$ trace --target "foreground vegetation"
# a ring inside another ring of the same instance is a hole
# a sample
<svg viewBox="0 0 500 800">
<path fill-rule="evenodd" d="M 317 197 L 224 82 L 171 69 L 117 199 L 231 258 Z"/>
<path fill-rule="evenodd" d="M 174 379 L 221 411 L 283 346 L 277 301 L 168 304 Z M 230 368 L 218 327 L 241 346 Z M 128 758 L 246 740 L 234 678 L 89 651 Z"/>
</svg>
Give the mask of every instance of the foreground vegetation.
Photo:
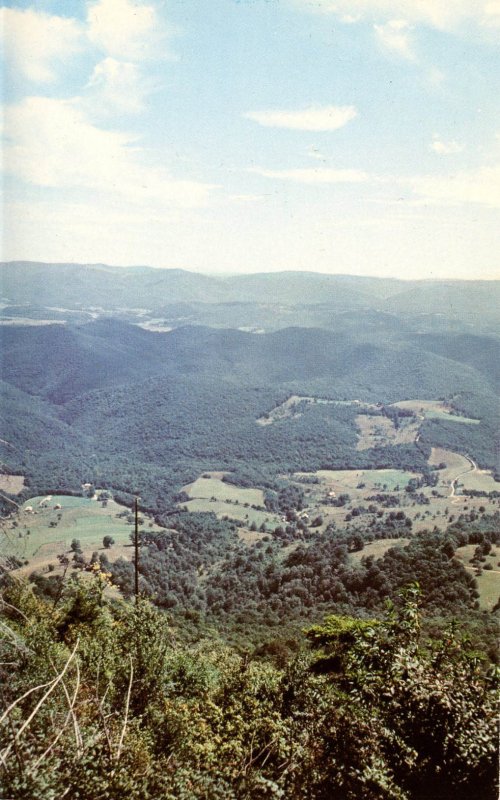
<svg viewBox="0 0 500 800">
<path fill-rule="evenodd" d="M 106 574 L 97 568 L 92 581 L 70 580 L 60 598 L 51 602 L 38 598 L 29 585 L 9 579 L 3 593 L 2 685 L 1 750 L 4 796 L 17 800 L 28 797 L 43 800 L 66 797 L 82 800 L 233 798 L 342 798 L 346 800 L 411 800 L 435 798 L 495 798 L 496 726 L 494 674 L 452 626 L 431 643 L 422 636 L 418 588 L 408 589 L 380 620 L 331 617 L 309 630 L 295 657 L 282 665 L 237 651 L 214 639 L 181 644 L 167 617 L 142 598 L 135 604 L 105 601 Z"/>
</svg>

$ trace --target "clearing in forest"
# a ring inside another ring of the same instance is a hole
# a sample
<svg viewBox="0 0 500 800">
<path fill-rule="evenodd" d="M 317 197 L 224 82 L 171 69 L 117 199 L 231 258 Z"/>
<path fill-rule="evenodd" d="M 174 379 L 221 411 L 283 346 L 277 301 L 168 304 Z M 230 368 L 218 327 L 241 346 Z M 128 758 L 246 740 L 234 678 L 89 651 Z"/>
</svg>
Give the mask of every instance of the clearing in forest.
<svg viewBox="0 0 500 800">
<path fill-rule="evenodd" d="M 0 491 L 5 492 L 12 495 L 17 495 L 23 490 L 25 481 L 24 476 L 18 475 L 0 474 Z"/>
<path fill-rule="evenodd" d="M 454 496 L 456 492 L 456 481 L 461 480 L 472 470 L 472 463 L 467 457 L 455 452 L 441 448 L 432 448 L 430 456 L 428 460 L 429 465 L 437 467 L 444 465 L 444 467 L 438 471 L 438 479 L 437 490 L 446 493 L 447 495 Z"/>
<path fill-rule="evenodd" d="M 472 490 L 488 492 L 500 492 L 500 482 L 495 480 L 490 470 L 475 469 L 460 477 L 459 481 L 462 487 L 466 490 L 468 489 Z"/>
<path fill-rule="evenodd" d="M 468 572 L 474 573 L 476 580 L 480 597 L 479 598 L 480 608 L 489 612 L 493 609 L 500 598 L 500 551 L 494 546 L 491 553 L 485 557 L 485 561 L 481 563 L 482 572 L 478 576 L 476 568 L 470 562 L 478 545 L 472 544 L 457 548 L 456 555 L 463 563 Z"/>
<path fill-rule="evenodd" d="M 275 527 L 279 522 L 279 517 L 266 511 L 264 505 L 264 492 L 260 489 L 239 487 L 226 482 L 221 479 L 222 473 L 209 472 L 200 477 L 194 482 L 183 487 L 183 491 L 189 496 L 189 501 L 179 503 L 191 512 L 212 512 L 221 518 L 226 516 L 240 521 L 250 525 L 254 523 L 258 526 L 265 524 L 269 527 Z"/>
<path fill-rule="evenodd" d="M 420 426 L 420 420 L 411 417 L 401 418 L 398 429 L 392 420 L 385 416 L 381 415 L 377 415 L 359 414 L 355 419 L 358 430 L 358 440 L 356 448 L 359 451 L 382 446 L 392 446 L 404 444 L 411 444 L 416 440 Z"/>
<path fill-rule="evenodd" d="M 372 556 L 376 559 L 383 557 L 387 551 L 394 547 L 403 547 L 409 544 L 410 539 L 401 537 L 402 538 L 386 539 L 380 539 L 367 543 L 362 550 L 356 551 L 349 554 L 350 561 L 355 564 L 359 564 L 364 557 Z"/>
<path fill-rule="evenodd" d="M 473 460 L 463 455 L 441 448 L 432 448 L 428 464 L 432 466 L 446 465 L 444 469 L 439 470 L 439 488 L 453 490 L 453 494 L 461 495 L 464 489 L 488 492 L 500 491 L 500 482 L 495 480 L 491 471 L 479 469 Z"/>
<path fill-rule="evenodd" d="M 480 420 L 463 416 L 454 411 L 452 407 L 444 401 L 415 399 L 411 400 L 399 401 L 391 405 L 394 407 L 409 410 L 413 412 L 421 417 L 429 419 L 440 419 L 468 424 L 479 424 Z"/>
<path fill-rule="evenodd" d="M 280 420 L 300 417 L 307 406 L 316 405 L 353 406 L 362 409 L 375 409 L 378 407 L 370 403 L 365 403 L 359 400 L 337 400 L 312 396 L 292 395 L 269 412 L 256 420 L 257 424 L 264 426 L 270 425 Z"/>
<path fill-rule="evenodd" d="M 411 479 L 420 477 L 418 473 L 394 469 L 374 469 L 372 470 L 321 470 L 314 473 L 322 482 L 330 485 L 336 491 L 345 491 L 357 489 L 372 491 L 378 490 L 387 491 L 394 491 L 403 490 Z"/>
<path fill-rule="evenodd" d="M 260 417 L 256 420 L 257 424 L 264 426 L 269 425 L 279 420 L 290 418 L 296 418 L 301 416 L 301 410 L 305 405 L 318 404 L 334 404 L 335 401 L 308 396 L 292 395 L 283 402 L 278 405 L 267 414 Z"/>
<path fill-rule="evenodd" d="M 224 481 L 218 477 L 214 477 L 214 473 L 205 473 L 207 477 L 200 477 L 194 482 L 183 487 L 183 491 L 187 493 L 191 500 L 196 499 L 207 499 L 214 498 L 219 501 L 226 502 L 237 502 L 243 504 L 247 503 L 251 505 L 264 506 L 264 495 L 262 490 L 254 488 L 249 488 L 239 487 Z"/>
</svg>

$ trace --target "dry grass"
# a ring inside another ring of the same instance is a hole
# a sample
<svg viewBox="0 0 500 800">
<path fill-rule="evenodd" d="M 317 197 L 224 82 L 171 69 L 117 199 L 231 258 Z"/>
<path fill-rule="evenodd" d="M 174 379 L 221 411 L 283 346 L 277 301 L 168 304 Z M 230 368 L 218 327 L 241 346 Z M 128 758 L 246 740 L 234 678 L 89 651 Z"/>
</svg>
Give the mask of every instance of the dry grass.
<svg viewBox="0 0 500 800">
<path fill-rule="evenodd" d="M 20 493 L 24 487 L 24 476 L 16 475 L 0 474 L 0 490 L 9 494 L 16 495 Z"/>
<path fill-rule="evenodd" d="M 398 538 L 396 539 L 380 539 L 369 543 L 364 546 L 363 550 L 351 553 L 349 557 L 352 563 L 357 564 L 361 562 L 362 558 L 370 556 L 374 556 L 376 559 L 380 558 L 390 549 L 394 547 L 404 547 L 409 543 L 409 539 L 405 538 Z"/>
<path fill-rule="evenodd" d="M 393 421 L 384 416 L 378 416 L 361 414 L 356 417 L 356 422 L 359 432 L 359 438 L 356 449 L 360 451 L 373 448 L 377 446 L 384 446 L 406 444 L 414 442 L 418 433 L 420 423 L 410 418 L 402 419 L 399 428 L 396 429 Z"/>
<path fill-rule="evenodd" d="M 460 480 L 461 485 L 466 489 L 470 489 L 487 492 L 496 491 L 500 491 L 500 483 L 494 480 L 491 471 L 485 470 L 477 470 L 462 476 Z"/>
<path fill-rule="evenodd" d="M 238 528 L 238 538 L 248 546 L 251 546 L 257 542 L 262 540 L 267 534 L 262 532 L 256 531 L 252 531 L 248 529 L 244 528 Z"/>
</svg>

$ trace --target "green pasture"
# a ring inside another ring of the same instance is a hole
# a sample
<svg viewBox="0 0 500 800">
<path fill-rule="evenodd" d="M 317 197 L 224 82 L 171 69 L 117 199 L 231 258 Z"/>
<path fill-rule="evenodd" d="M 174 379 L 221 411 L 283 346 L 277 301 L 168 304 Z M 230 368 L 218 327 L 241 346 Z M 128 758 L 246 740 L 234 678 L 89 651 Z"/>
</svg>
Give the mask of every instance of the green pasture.
<svg viewBox="0 0 500 800">
<path fill-rule="evenodd" d="M 28 559 L 31 567 L 35 568 L 37 561 L 44 561 L 70 549 L 72 539 L 79 539 L 83 551 L 102 548 L 102 540 L 105 535 L 112 536 L 117 545 L 127 544 L 133 527 L 123 518 L 116 515 L 123 513 L 124 508 L 113 501 L 108 501 L 107 506 L 89 498 L 54 495 L 44 508 L 39 506 L 42 497 L 34 497 L 24 503 L 22 508 L 16 516 L 4 522 L 0 536 L 0 555 L 14 555 L 23 560 Z M 33 513 L 26 512 L 26 507 L 32 507 Z M 61 509 L 55 509 L 54 505 L 61 505 Z M 155 531 L 160 529 L 153 524 Z"/>
<path fill-rule="evenodd" d="M 210 477 L 209 478 L 199 477 L 196 481 L 184 487 L 184 491 L 189 495 L 192 500 L 197 499 L 206 499 L 210 500 L 213 496 L 218 501 L 224 502 L 226 501 L 237 502 L 241 504 L 247 503 L 250 505 L 264 505 L 264 495 L 262 490 L 254 488 L 244 488 L 235 486 L 225 482 L 218 478 Z"/>
<path fill-rule="evenodd" d="M 449 408 L 446 404 L 441 401 L 433 400 L 417 400 L 410 400 L 397 402 L 392 405 L 395 407 L 410 410 L 417 414 L 423 415 L 426 419 L 439 419 L 449 421 L 459 422 L 467 424 L 479 424 L 481 420 L 450 413 Z"/>
<path fill-rule="evenodd" d="M 227 516 L 231 518 L 236 519 L 251 525 L 254 521 L 258 527 L 264 522 L 268 527 L 274 527 L 280 523 L 279 519 L 276 515 L 246 507 L 242 504 L 228 503 L 221 501 L 214 501 L 204 498 L 197 498 L 182 504 L 191 512 L 211 512 L 215 514 L 219 517 Z"/>
<path fill-rule="evenodd" d="M 424 412 L 427 419 L 436 419 L 466 424 L 479 425 L 481 420 L 457 415 L 448 413 L 444 411 L 438 410 L 430 410 Z"/>
<path fill-rule="evenodd" d="M 337 484 L 347 490 L 355 490 L 361 482 L 365 485 L 364 490 L 384 489 L 388 491 L 395 491 L 398 485 L 402 491 L 411 478 L 418 477 L 417 473 L 402 470 L 392 469 L 382 469 L 378 470 L 322 470 L 314 473 L 325 483 Z"/>
<path fill-rule="evenodd" d="M 500 597 L 500 547 L 493 547 L 493 554 L 486 556 L 486 560 L 481 565 L 483 570 L 481 575 L 476 575 L 475 577 L 478 587 L 480 607 L 484 610 L 491 611 L 498 601 Z M 467 570 L 476 572 L 470 563 L 477 545 L 471 544 L 457 549 L 456 554 L 464 564 Z M 492 569 L 483 569 L 487 563 L 491 565 Z"/>
<path fill-rule="evenodd" d="M 491 472 L 487 471 L 477 470 L 460 476 L 459 479 L 460 485 L 467 489 L 489 492 L 495 491 L 500 492 L 500 483 L 494 480 Z"/>
<path fill-rule="evenodd" d="M 394 547 L 404 547 L 409 543 L 409 539 L 405 538 L 398 538 L 396 539 L 381 539 L 365 544 L 363 550 L 351 553 L 349 557 L 352 563 L 356 564 L 360 563 L 363 557 L 373 556 L 377 559 L 383 557 L 388 550 Z"/>
</svg>

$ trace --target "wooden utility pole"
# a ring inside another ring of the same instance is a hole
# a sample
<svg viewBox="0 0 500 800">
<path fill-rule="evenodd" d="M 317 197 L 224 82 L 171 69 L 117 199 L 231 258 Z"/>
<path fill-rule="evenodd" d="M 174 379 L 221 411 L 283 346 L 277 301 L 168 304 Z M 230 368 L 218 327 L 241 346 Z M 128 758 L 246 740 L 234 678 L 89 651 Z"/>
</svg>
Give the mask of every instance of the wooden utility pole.
<svg viewBox="0 0 500 800">
<path fill-rule="evenodd" d="M 138 499 L 136 496 L 135 501 L 135 535 L 134 539 L 135 555 L 135 591 L 134 591 L 136 603 L 139 595 L 139 551 L 138 528 Z"/>
</svg>

